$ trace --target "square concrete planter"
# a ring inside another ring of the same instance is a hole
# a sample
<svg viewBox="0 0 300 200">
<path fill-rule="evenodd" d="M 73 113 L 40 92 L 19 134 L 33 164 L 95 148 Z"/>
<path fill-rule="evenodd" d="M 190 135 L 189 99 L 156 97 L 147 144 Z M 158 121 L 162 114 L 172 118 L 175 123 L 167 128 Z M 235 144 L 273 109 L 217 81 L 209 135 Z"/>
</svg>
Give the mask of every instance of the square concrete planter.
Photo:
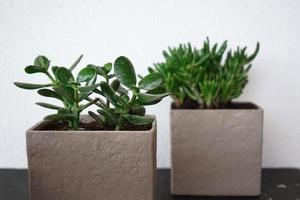
<svg viewBox="0 0 300 200">
<path fill-rule="evenodd" d="M 261 188 L 261 171 L 262 149 L 263 123 L 263 110 L 254 105 L 255 109 L 231 109 L 209 110 L 191 110 L 171 109 L 171 116 L 171 192 L 175 195 L 191 195 L 214 196 L 256 196 L 260 194 Z"/>
<path fill-rule="evenodd" d="M 154 200 L 155 188 L 156 158 L 156 122 L 154 121 L 151 130 L 145 131 L 50 131 L 40 130 L 40 128 L 45 122 L 39 123 L 27 131 L 27 149 L 31 200 L 138 200 Z"/>
</svg>

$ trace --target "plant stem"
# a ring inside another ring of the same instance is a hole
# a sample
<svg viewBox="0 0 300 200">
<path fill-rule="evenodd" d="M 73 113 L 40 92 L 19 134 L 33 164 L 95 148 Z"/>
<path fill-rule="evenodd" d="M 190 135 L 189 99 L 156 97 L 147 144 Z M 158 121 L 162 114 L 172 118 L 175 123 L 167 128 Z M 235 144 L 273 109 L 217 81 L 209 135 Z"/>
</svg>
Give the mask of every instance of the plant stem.
<svg viewBox="0 0 300 200">
<path fill-rule="evenodd" d="M 109 85 L 109 80 L 108 76 L 105 76 L 106 83 Z M 109 107 L 110 105 L 110 101 L 109 103 L 108 99 L 106 99 L 106 106 Z"/>
<path fill-rule="evenodd" d="M 115 129 L 116 131 L 121 130 L 122 126 L 122 114 L 120 114 L 117 124 L 116 128 Z"/>
<path fill-rule="evenodd" d="M 77 88 L 74 88 L 75 93 L 74 96 L 75 101 L 73 111 L 73 113 L 75 117 L 73 121 L 73 125 L 72 129 L 77 130 L 78 130 L 79 127 L 80 113 L 78 99 L 78 92 Z"/>
</svg>

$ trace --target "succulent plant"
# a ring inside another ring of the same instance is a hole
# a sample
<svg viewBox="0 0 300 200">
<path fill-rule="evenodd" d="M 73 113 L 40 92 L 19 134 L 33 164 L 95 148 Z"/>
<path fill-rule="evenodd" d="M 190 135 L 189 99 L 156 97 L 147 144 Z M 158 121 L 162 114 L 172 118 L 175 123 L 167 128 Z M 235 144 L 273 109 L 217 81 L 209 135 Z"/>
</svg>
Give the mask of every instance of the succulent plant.
<svg viewBox="0 0 300 200">
<path fill-rule="evenodd" d="M 96 104 L 99 108 L 96 113 L 89 111 L 89 115 L 105 127 L 109 129 L 121 130 L 127 128 L 131 125 L 144 125 L 151 124 L 154 119 L 149 116 L 145 116 L 145 106 L 156 104 L 169 94 L 165 92 L 165 89 L 161 87 L 163 81 L 162 76 L 158 73 L 152 73 L 144 77 L 138 82 L 134 67 L 129 59 L 123 56 L 121 56 L 115 60 L 114 64 L 110 63 L 105 64 L 103 67 L 95 67 L 98 75 L 105 81 L 100 81 L 100 88 L 93 91 L 100 95 L 99 100 Z M 92 99 L 88 98 L 90 101 L 94 101 Z"/>
<path fill-rule="evenodd" d="M 101 84 L 95 84 L 96 80 L 96 69 L 91 65 L 89 65 L 80 70 L 75 80 L 72 70 L 78 65 L 82 57 L 81 55 L 69 68 L 63 67 L 51 66 L 51 73 L 49 69 L 50 65 L 50 60 L 44 56 L 38 56 L 35 60 L 33 65 L 25 67 L 25 72 L 29 74 L 33 74 L 40 73 L 45 74 L 49 78 L 49 82 L 45 84 L 35 84 L 18 82 L 14 82 L 15 85 L 20 88 L 32 90 L 38 90 L 37 92 L 42 96 L 47 97 L 54 98 L 62 102 L 62 106 L 60 106 L 42 102 L 37 102 L 36 104 L 43 107 L 50 109 L 56 110 L 58 112 L 55 114 L 49 115 L 45 117 L 45 120 L 52 121 L 68 121 L 70 128 L 75 130 L 79 128 L 79 121 L 80 113 L 85 109 L 97 101 L 99 99 L 91 99 L 88 103 L 82 104 L 80 103 L 92 93 L 92 91 Z"/>
<path fill-rule="evenodd" d="M 248 72 L 251 66 L 250 62 L 257 56 L 259 49 L 259 43 L 257 43 L 256 48 L 253 54 L 247 56 L 246 47 L 242 48 L 237 47 L 235 51 L 231 50 L 227 51 L 226 57 L 223 56 L 227 48 L 227 41 L 224 41 L 219 48 L 217 43 L 211 46 L 208 37 L 201 49 L 193 48 L 190 43 L 186 44 L 181 44 L 177 47 L 173 48 L 168 48 L 168 51 L 163 51 L 163 54 L 165 61 L 160 63 L 154 64 L 154 68 L 149 68 L 150 73 L 159 73 L 163 76 L 164 82 L 164 86 L 168 92 L 170 92 L 173 99 L 178 107 L 182 106 L 190 102 L 195 102 L 202 108 L 222 108 L 227 106 L 234 99 L 241 95 L 248 81 Z"/>
</svg>

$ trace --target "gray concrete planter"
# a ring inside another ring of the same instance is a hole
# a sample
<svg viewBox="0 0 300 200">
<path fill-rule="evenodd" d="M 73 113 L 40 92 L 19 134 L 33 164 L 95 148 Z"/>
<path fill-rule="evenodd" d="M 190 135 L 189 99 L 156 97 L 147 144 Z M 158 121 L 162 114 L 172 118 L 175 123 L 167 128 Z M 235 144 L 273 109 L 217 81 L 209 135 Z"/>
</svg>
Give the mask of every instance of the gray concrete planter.
<svg viewBox="0 0 300 200">
<path fill-rule="evenodd" d="M 263 123 L 263 110 L 258 107 L 256 109 L 204 110 L 187 110 L 171 109 L 171 163 L 172 167 L 171 172 L 171 193 L 177 195 L 192 195 L 215 196 L 255 196 L 260 194 L 261 188 L 261 171 L 262 149 Z"/>
<path fill-rule="evenodd" d="M 153 123 L 151 130 L 147 131 L 43 131 L 39 130 L 42 122 L 27 130 L 27 149 L 31 200 L 137 200 L 154 200 L 154 196 L 156 165 L 156 122 Z"/>
</svg>

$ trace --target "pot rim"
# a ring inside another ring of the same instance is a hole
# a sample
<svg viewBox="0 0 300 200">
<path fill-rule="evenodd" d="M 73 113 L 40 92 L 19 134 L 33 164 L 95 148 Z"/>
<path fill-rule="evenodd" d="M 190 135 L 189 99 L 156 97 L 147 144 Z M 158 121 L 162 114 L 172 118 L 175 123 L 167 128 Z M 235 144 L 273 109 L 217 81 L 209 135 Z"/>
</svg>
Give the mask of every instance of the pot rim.
<svg viewBox="0 0 300 200">
<path fill-rule="evenodd" d="M 43 120 L 38 122 L 25 131 L 27 132 L 26 133 L 30 132 L 31 133 L 43 132 L 44 133 L 48 132 L 57 133 L 68 133 L 72 132 L 72 134 L 75 133 L 107 133 L 111 134 L 122 133 L 150 133 L 154 132 L 157 127 L 157 120 L 155 115 L 145 115 L 151 117 L 155 120 L 152 123 L 151 129 L 147 130 L 117 130 L 119 131 L 113 130 L 36 130 L 37 127 L 44 123 L 47 123 L 47 121 Z M 84 114 L 80 116 L 82 117 L 83 116 L 87 116 L 89 115 Z"/>
<path fill-rule="evenodd" d="M 233 101 L 233 103 L 244 104 L 250 104 L 256 107 L 257 108 L 237 108 L 233 109 L 227 108 L 211 109 L 198 109 L 200 108 L 194 109 L 189 109 L 183 108 L 177 109 L 179 108 L 173 108 L 173 106 L 175 103 L 173 100 L 170 105 L 171 111 L 204 111 L 208 112 L 219 111 L 263 111 L 263 108 L 257 104 L 250 101 Z"/>
</svg>

